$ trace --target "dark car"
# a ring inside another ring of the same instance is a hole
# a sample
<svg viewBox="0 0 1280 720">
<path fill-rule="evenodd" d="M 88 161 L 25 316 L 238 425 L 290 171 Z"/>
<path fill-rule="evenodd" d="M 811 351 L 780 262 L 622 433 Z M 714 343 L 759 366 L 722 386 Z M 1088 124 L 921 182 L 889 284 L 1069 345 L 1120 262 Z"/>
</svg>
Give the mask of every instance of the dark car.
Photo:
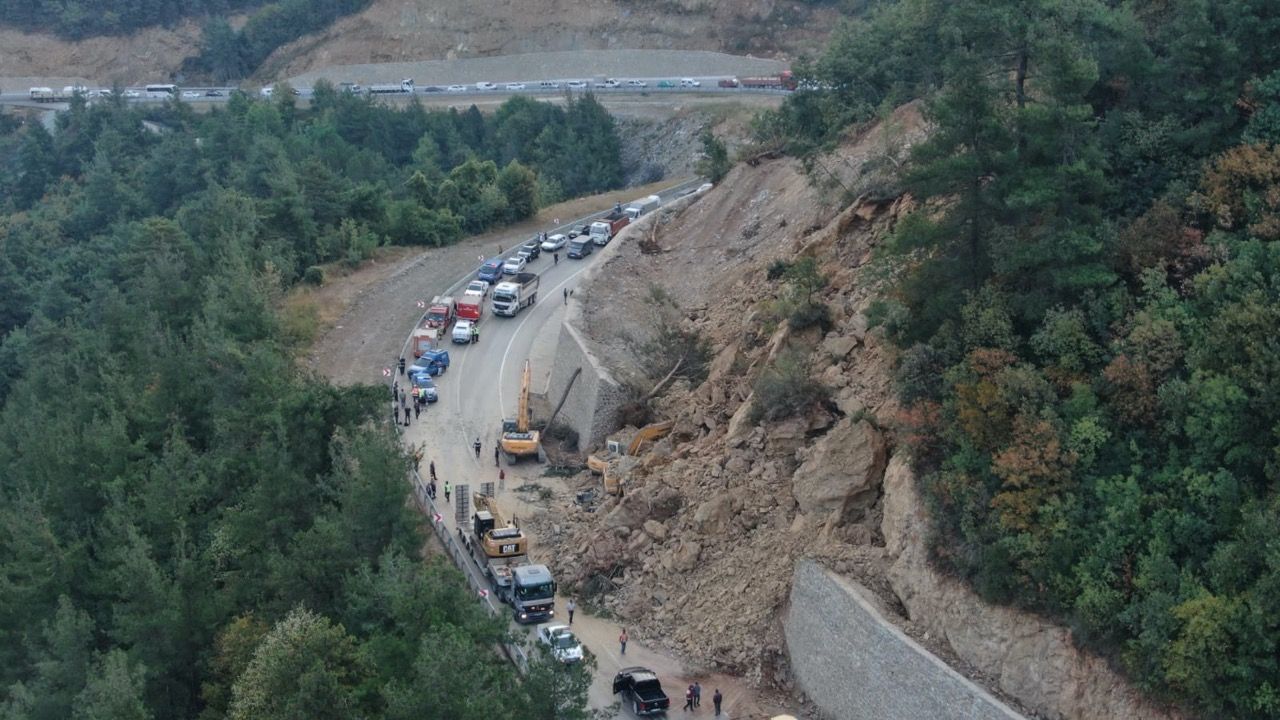
<svg viewBox="0 0 1280 720">
<path fill-rule="evenodd" d="M 539 239 L 535 238 L 525 242 L 519 250 L 528 251 L 528 259 L 531 260 L 535 259 L 540 255 L 541 249 L 541 243 Z"/>
<path fill-rule="evenodd" d="M 431 85 L 423 88 L 423 92 L 429 93 L 440 92 L 444 92 L 445 88 L 438 86 Z"/>
<path fill-rule="evenodd" d="M 584 258 L 592 253 L 594 249 L 594 245 L 589 236 L 580 236 L 569 242 L 567 257 L 573 259 L 579 259 Z"/>
<path fill-rule="evenodd" d="M 205 94 L 206 97 L 222 97 L 223 93 L 218 90 L 208 90 Z"/>
<path fill-rule="evenodd" d="M 420 393 L 425 399 L 427 403 L 435 403 L 438 399 L 438 391 L 429 371 L 425 370 L 419 371 L 410 371 L 408 375 L 412 386 L 418 388 Z"/>
<path fill-rule="evenodd" d="M 576 230 L 570 230 L 567 236 L 569 240 L 579 237 L 580 233 Z"/>
<path fill-rule="evenodd" d="M 647 668 L 639 667 L 623 668 L 614 678 L 612 686 L 614 694 L 622 694 L 624 704 L 629 698 L 633 713 L 638 716 L 662 714 L 670 707 L 670 700 L 663 690 L 656 674 Z"/>
<path fill-rule="evenodd" d="M 589 235 L 590 231 L 591 223 L 584 223 L 581 227 L 577 229 L 578 235 Z"/>
</svg>

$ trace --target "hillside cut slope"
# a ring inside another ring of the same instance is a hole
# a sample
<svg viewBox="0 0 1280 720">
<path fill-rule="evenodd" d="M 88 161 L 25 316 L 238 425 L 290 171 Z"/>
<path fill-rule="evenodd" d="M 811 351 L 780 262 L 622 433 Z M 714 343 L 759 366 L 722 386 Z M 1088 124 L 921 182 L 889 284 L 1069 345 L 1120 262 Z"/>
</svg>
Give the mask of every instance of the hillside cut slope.
<svg viewBox="0 0 1280 720">
<path fill-rule="evenodd" d="M 789 689 L 791 682 L 781 624 L 796 560 L 811 557 L 874 592 L 904 630 L 958 669 L 1031 713 L 1052 718 L 1169 718 L 1177 716 L 1148 702 L 1099 658 L 1076 650 L 1069 631 L 1026 613 L 986 605 L 962 584 L 933 570 L 927 556 L 928 518 L 895 427 L 900 410 L 890 385 L 893 349 L 868 327 L 866 311 L 877 292 L 876 276 L 867 270 L 873 254 L 902 216 L 916 209 L 910 197 L 868 198 L 840 208 L 814 189 L 796 161 L 781 159 L 739 166 L 716 188 L 687 205 L 657 212 L 651 242 L 630 241 L 612 254 L 596 283 L 579 289 L 576 323 L 623 382 L 646 389 L 662 374 L 638 360 L 656 337 L 653 298 L 669 298 L 677 307 L 680 327 L 708 341 L 713 352 L 704 375 L 676 382 L 656 402 L 656 416 L 676 421 L 673 433 L 640 457 L 626 460 L 627 482 L 622 498 L 608 497 L 592 513 L 568 501 L 537 536 L 554 539 L 555 572 L 592 602 L 615 613 L 642 638 L 665 644 L 708 668 L 740 673 L 761 685 Z M 885 167 L 883 154 L 917 142 L 925 133 L 916 108 L 906 106 L 889 123 L 852 139 L 827 165 L 844 169 L 846 186 L 877 185 L 872 167 Z M 830 311 L 830 327 L 795 330 L 776 312 L 787 283 L 768 271 L 776 262 L 812 257 L 829 282 L 818 296 Z M 778 420 L 752 417 L 763 376 L 791 364 L 791 383 L 817 382 L 825 399 Z M 599 487 L 599 477 L 582 475 L 582 489 Z"/>
</svg>

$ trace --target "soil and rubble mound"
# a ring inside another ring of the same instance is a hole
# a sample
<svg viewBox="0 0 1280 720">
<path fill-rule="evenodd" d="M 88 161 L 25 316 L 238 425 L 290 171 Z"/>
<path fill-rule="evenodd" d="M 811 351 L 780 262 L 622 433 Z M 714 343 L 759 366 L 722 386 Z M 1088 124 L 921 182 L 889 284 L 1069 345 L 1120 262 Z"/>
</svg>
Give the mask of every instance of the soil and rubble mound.
<svg viewBox="0 0 1280 720">
<path fill-rule="evenodd" d="M 666 372 L 650 350 L 668 322 L 710 343 L 706 373 L 673 381 L 651 402 L 653 419 L 674 420 L 671 434 L 615 468 L 625 479 L 620 498 L 603 494 L 599 476 L 578 474 L 575 491 L 535 523 L 557 577 L 587 605 L 613 614 L 639 638 L 665 646 L 697 667 L 741 675 L 761 688 L 794 693 L 782 628 L 795 562 L 808 557 L 868 588 L 899 627 L 954 668 L 1027 713 L 1064 718 L 1171 718 L 1177 715 L 1150 704 L 1100 658 L 1075 649 L 1069 630 L 1015 609 L 987 605 L 962 583 L 933 569 L 927 557 L 928 520 L 904 451 L 896 452 L 893 424 L 899 408 L 890 387 L 894 349 L 868 326 L 867 311 L 879 290 L 871 256 L 915 203 L 894 190 L 889 171 L 925 131 L 918 107 L 906 105 L 883 123 L 859 133 L 823 161 L 831 183 L 810 183 L 799 163 L 785 158 L 739 166 L 713 191 L 659 210 L 632 230 L 630 239 L 613 251 L 597 281 L 579 288 L 580 328 L 615 375 L 641 398 Z M 826 398 L 784 419 L 760 422 L 752 413 L 757 377 L 781 357 L 801 353 L 806 375 L 826 388 Z M 793 331 L 778 309 L 786 288 L 775 264 L 812 256 L 829 282 L 818 294 L 829 311 L 829 325 Z"/>
<path fill-rule="evenodd" d="M 605 497 L 593 512 L 569 502 L 552 527 L 537 530 L 540 537 L 555 537 L 555 572 L 585 592 L 606 588 L 595 600 L 647 637 L 710 667 L 736 672 L 763 684 L 786 681 L 784 645 L 778 621 L 797 557 L 812 557 L 876 590 L 890 607 L 897 604 L 885 580 L 890 563 L 881 534 L 880 485 L 893 439 L 883 428 L 894 407 L 887 379 L 888 349 L 866 326 L 871 284 L 858 282 L 859 272 L 909 202 L 858 204 L 840 213 L 807 181 L 797 162 L 777 160 L 763 167 L 738 166 L 716 191 L 657 221 L 657 252 L 642 252 L 638 242 L 620 248 L 604 275 L 610 280 L 583 289 L 583 325 L 620 378 L 638 388 L 657 379 L 635 350 L 654 340 L 657 328 L 645 308 L 655 294 L 668 296 L 684 311 L 683 328 L 709 341 L 713 353 L 703 381 L 678 380 L 655 402 L 657 416 L 676 420 L 671 435 L 621 466 L 627 477 L 622 498 Z M 753 380 L 785 344 L 807 349 L 811 372 L 832 389 L 831 401 L 779 422 L 759 424 L 749 421 Z M 770 316 L 769 305 L 783 290 L 782 281 L 766 277 L 771 263 L 804 255 L 817 257 L 831 282 L 822 299 L 831 309 L 832 329 L 825 334 L 815 328 L 796 333 Z M 610 302 L 592 302 L 594 293 L 608 293 Z M 583 476 L 583 486 L 599 485 L 599 478 Z M 920 126 L 913 108 L 906 120 Z"/>
</svg>

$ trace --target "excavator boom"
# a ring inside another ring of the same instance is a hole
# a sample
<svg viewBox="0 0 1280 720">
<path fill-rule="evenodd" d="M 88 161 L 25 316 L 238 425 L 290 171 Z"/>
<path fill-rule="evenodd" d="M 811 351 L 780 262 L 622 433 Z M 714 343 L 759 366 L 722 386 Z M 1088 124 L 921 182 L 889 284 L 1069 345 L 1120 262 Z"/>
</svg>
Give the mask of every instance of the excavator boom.
<svg viewBox="0 0 1280 720">
<path fill-rule="evenodd" d="M 531 362 L 526 359 L 522 372 L 517 414 L 513 423 L 504 420 L 504 429 L 500 439 L 501 448 L 511 461 L 519 457 L 540 455 L 540 433 L 530 430 L 529 394 L 531 385 Z"/>
<path fill-rule="evenodd" d="M 530 361 L 526 359 L 523 367 L 520 392 L 518 401 L 517 424 L 517 430 L 522 433 L 528 432 L 529 426 L 529 410 L 528 405 L 531 380 L 531 366 Z"/>
</svg>

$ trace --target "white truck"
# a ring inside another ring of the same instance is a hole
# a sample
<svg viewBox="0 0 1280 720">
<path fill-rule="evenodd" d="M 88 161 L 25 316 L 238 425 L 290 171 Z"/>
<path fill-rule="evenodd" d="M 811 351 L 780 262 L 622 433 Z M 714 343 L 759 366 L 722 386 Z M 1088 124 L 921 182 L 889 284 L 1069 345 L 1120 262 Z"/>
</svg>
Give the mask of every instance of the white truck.
<svg viewBox="0 0 1280 720">
<path fill-rule="evenodd" d="M 629 218 L 633 221 L 657 208 L 660 204 L 661 200 L 658 195 L 651 195 L 632 202 L 625 210 Z"/>
<path fill-rule="evenodd" d="M 413 78 L 406 78 L 401 80 L 398 84 L 374 84 L 369 87 L 369 94 L 412 94 L 415 90 L 415 84 Z"/>
<path fill-rule="evenodd" d="M 29 91 L 30 100 L 37 102 L 55 102 L 57 99 L 55 91 L 50 87 L 32 87 Z"/>
<path fill-rule="evenodd" d="M 521 272 L 514 275 L 512 281 L 499 283 L 493 291 L 492 310 L 497 315 L 513 317 L 526 307 L 535 303 L 539 284 L 539 277 L 536 273 Z"/>
</svg>

